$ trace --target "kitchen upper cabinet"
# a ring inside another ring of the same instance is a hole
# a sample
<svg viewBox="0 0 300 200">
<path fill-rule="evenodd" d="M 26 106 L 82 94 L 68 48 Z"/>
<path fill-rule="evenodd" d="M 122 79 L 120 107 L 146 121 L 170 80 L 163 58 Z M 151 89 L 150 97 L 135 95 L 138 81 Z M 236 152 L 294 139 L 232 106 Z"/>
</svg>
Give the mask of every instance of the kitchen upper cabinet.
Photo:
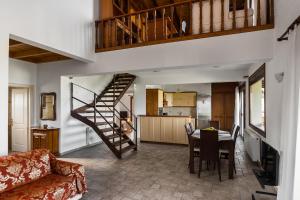
<svg viewBox="0 0 300 200">
<path fill-rule="evenodd" d="M 197 93 L 190 93 L 186 92 L 188 93 L 173 93 L 172 98 L 173 96 L 172 102 L 172 106 L 181 107 L 179 106 L 186 107 L 196 107 L 197 103 L 196 97 L 197 99 Z"/>
<path fill-rule="evenodd" d="M 147 89 L 146 92 L 146 114 L 150 116 L 157 116 L 159 113 L 159 108 L 163 107 L 163 91 L 159 89 Z"/>
</svg>

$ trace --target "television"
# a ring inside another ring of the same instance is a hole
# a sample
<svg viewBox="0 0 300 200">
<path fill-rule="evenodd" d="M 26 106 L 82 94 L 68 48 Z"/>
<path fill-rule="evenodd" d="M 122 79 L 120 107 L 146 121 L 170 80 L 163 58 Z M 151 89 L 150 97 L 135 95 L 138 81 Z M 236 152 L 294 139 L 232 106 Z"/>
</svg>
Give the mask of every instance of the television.
<svg viewBox="0 0 300 200">
<path fill-rule="evenodd" d="M 258 169 L 253 170 L 258 180 L 262 187 L 263 188 L 265 188 L 265 186 L 278 186 L 279 178 L 279 164 L 280 156 L 277 150 L 270 146 L 270 145 L 263 141 L 261 141 L 261 156 L 260 165 L 261 169 L 257 170 Z"/>
</svg>

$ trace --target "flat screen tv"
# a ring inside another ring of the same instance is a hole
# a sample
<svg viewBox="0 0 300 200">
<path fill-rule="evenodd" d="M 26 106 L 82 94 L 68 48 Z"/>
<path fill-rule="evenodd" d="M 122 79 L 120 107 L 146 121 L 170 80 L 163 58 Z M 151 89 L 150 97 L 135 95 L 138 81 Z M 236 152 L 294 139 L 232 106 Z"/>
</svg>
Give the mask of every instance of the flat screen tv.
<svg viewBox="0 0 300 200">
<path fill-rule="evenodd" d="M 263 141 L 261 141 L 261 163 L 260 161 L 261 169 L 259 170 L 254 170 L 254 172 L 258 180 L 263 188 L 267 185 L 268 186 L 278 186 L 279 176 L 279 164 L 280 156 L 277 150 L 270 146 L 270 145 Z"/>
</svg>

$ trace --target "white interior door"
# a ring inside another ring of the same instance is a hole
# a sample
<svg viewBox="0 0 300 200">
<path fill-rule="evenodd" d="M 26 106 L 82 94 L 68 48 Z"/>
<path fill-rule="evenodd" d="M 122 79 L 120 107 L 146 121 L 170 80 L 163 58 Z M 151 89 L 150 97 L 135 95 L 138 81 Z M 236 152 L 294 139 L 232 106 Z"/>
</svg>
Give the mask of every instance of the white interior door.
<svg viewBox="0 0 300 200">
<path fill-rule="evenodd" d="M 11 115 L 12 119 L 12 151 L 23 152 L 27 151 L 28 149 L 28 96 L 28 89 L 24 88 L 13 88 L 12 91 L 12 105 L 11 103 L 12 109 Z"/>
</svg>

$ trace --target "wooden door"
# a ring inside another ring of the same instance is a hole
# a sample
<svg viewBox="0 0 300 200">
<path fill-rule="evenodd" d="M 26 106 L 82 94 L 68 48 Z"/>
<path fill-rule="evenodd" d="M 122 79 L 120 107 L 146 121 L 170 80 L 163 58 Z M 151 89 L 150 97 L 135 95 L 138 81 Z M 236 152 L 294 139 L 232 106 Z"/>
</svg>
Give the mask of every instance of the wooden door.
<svg viewBox="0 0 300 200">
<path fill-rule="evenodd" d="M 220 129 L 223 130 L 230 130 L 234 122 L 235 106 L 235 90 L 237 86 L 237 83 L 213 83 L 212 86 L 212 120 L 215 120 L 220 121 Z"/>
<path fill-rule="evenodd" d="M 212 107 L 212 120 L 220 121 L 220 127 L 222 130 L 225 126 L 225 118 L 224 99 L 224 95 L 221 93 L 215 93 L 217 94 L 213 94 L 211 99 Z"/>
<path fill-rule="evenodd" d="M 28 104 L 28 89 L 24 88 L 13 88 L 11 91 L 12 97 L 12 101 L 11 105 L 12 107 L 11 111 L 12 123 L 11 129 L 12 135 L 12 151 L 23 152 L 27 151 L 28 149 L 28 119 L 29 115 Z"/>
<path fill-rule="evenodd" d="M 225 93 L 224 96 L 224 115 L 225 119 L 224 130 L 229 130 L 231 129 L 233 124 L 234 124 L 235 106 L 235 94 L 233 93 Z"/>
<path fill-rule="evenodd" d="M 161 142 L 171 143 L 173 140 L 173 118 L 171 117 L 162 117 L 160 118 L 161 120 L 161 139 L 160 137 Z"/>
</svg>

